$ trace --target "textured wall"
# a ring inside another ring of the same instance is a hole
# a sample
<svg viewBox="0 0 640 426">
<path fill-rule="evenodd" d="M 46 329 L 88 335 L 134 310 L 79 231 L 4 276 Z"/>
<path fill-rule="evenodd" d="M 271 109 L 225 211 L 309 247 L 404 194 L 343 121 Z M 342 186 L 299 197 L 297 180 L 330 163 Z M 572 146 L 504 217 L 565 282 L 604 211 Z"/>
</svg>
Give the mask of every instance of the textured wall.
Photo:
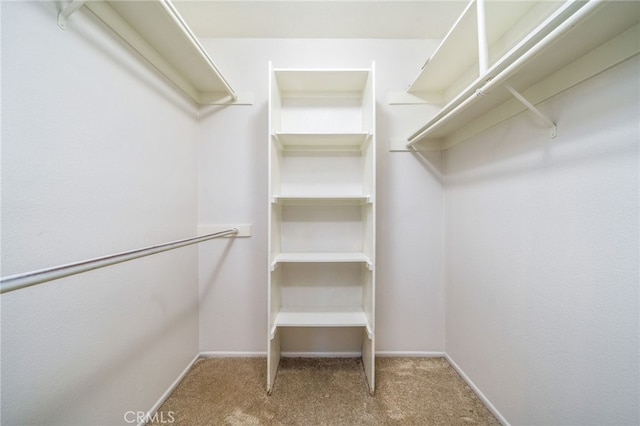
<svg viewBox="0 0 640 426">
<path fill-rule="evenodd" d="M 539 108 L 558 123 L 558 137 L 550 140 L 547 130 L 526 112 L 446 152 L 446 309 L 446 351 L 511 424 L 637 424 L 639 420 L 639 232 L 639 186 L 638 165 L 639 123 L 638 57 L 633 58 L 545 102 Z"/>
<path fill-rule="evenodd" d="M 57 2 L 2 2 L 2 276 L 133 249 L 196 234 L 196 174 L 197 110 L 106 29 L 93 20 L 85 9 L 74 13 L 65 32 L 57 27 Z M 2 321 L 2 424 L 125 424 L 125 411 L 148 410 L 197 354 L 197 248 L 190 247 L 149 257 L 1 295 Z"/>
</svg>

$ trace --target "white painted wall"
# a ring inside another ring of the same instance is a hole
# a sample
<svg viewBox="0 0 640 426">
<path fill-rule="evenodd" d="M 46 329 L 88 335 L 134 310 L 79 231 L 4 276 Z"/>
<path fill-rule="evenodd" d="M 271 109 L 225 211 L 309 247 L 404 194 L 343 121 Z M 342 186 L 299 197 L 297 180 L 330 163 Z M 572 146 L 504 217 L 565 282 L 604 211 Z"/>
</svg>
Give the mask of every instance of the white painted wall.
<svg viewBox="0 0 640 426">
<path fill-rule="evenodd" d="M 74 13 L 65 32 L 56 26 L 57 2 L 2 2 L 2 276 L 123 251 L 195 235 L 197 220 L 197 108 L 153 72 L 151 68 L 83 10 Z M 1 355 L 2 424 L 59 425 L 82 424 L 125 424 L 125 411 L 149 410 L 198 352 L 197 249 L 192 246 L 6 294 L 0 297 L 2 326 Z"/>
<path fill-rule="evenodd" d="M 543 103 L 539 108 L 558 123 L 558 138 L 548 139 L 548 131 L 526 112 L 448 151 L 445 156 L 446 174 L 446 276 L 446 351 L 511 424 L 627 425 L 640 423 L 639 308 L 639 120 L 639 61 L 636 57 Z"/>
<path fill-rule="evenodd" d="M 443 218 L 443 190 L 439 178 L 408 154 L 389 153 L 387 140 L 419 127 L 402 115 L 402 107 L 389 108 L 386 101 L 387 91 L 404 91 L 436 45 L 433 41 L 405 40 L 223 39 L 204 39 L 203 44 L 233 86 L 254 92 L 255 105 L 245 107 L 204 107 L 201 116 L 199 155 L 199 224 L 248 222 L 253 224 L 253 236 L 249 239 L 237 239 L 226 246 L 208 245 L 200 247 L 200 349 L 206 352 L 266 352 L 267 232 L 267 152 L 268 140 L 267 115 L 268 61 L 280 68 L 334 68 L 369 67 L 372 61 L 376 62 L 378 166 L 377 211 L 377 280 L 376 335 L 378 351 L 442 352 L 444 348 L 444 309 L 442 240 Z M 287 335 L 283 343 L 283 351 L 306 352 L 359 351 L 360 330 L 317 330 L 313 333 L 299 330 L 285 330 Z"/>
</svg>

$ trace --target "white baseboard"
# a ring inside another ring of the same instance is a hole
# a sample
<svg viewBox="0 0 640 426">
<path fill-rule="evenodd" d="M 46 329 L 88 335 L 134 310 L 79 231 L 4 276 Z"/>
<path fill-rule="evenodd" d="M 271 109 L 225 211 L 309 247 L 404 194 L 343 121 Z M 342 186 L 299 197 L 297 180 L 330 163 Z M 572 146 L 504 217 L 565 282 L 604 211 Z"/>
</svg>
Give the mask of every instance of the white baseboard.
<svg viewBox="0 0 640 426">
<path fill-rule="evenodd" d="M 407 357 L 426 358 L 441 357 L 445 357 L 445 352 L 417 351 L 377 351 L 375 356 L 382 357 Z"/>
<path fill-rule="evenodd" d="M 504 417 L 468 376 L 464 372 L 455 362 L 449 355 L 445 353 L 445 357 L 449 363 L 454 369 L 469 386 L 476 394 L 493 415 L 494 415 L 501 424 L 505 426 L 511 426 L 508 422 Z"/>
<path fill-rule="evenodd" d="M 203 352 L 200 352 L 198 356 L 202 358 L 242 358 L 267 357 L 267 351 L 262 352 L 260 351 L 256 352 L 244 351 L 207 351 Z"/>
<path fill-rule="evenodd" d="M 155 415 L 155 414 L 160 407 L 183 379 L 189 371 L 193 365 L 200 357 L 199 353 L 190 361 L 186 367 L 163 394 L 147 413 L 146 419 L 148 419 Z M 138 426 L 145 426 L 147 422 L 146 420 L 138 424 Z"/>
</svg>

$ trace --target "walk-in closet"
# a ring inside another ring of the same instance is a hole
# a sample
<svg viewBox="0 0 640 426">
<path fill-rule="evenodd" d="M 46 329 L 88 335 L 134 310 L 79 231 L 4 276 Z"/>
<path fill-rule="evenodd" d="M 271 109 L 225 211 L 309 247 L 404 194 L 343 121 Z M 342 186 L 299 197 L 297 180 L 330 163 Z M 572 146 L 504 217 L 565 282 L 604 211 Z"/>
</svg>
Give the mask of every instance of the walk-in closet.
<svg viewBox="0 0 640 426">
<path fill-rule="evenodd" d="M 0 1 L 1 139 L 0 198 L 0 425 L 387 425 L 391 424 L 574 425 L 640 425 L 640 2 L 633 0 L 425 0 L 403 1 L 379 0 L 176 0 Z"/>
</svg>

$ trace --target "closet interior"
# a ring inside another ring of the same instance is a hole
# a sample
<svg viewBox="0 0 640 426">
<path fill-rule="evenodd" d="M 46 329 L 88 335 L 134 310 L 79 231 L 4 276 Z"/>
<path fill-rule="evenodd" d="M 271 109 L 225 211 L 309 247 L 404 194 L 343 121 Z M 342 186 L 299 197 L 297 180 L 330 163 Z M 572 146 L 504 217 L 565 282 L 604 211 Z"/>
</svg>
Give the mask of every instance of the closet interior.
<svg viewBox="0 0 640 426">
<path fill-rule="evenodd" d="M 376 398 L 377 357 L 444 357 L 502 424 L 635 424 L 640 422 L 639 393 L 638 188 L 640 3 L 636 1 L 569 0 L 378 1 L 266 1 L 72 0 L 2 2 L 2 279 L 2 417 L 10 424 L 121 424 L 128 412 L 154 413 L 201 357 L 265 357 L 265 395 L 278 394 L 278 368 L 285 357 L 349 357 L 362 359 L 363 391 Z M 383 20 L 405 16 L 414 15 L 391 33 Z M 426 22 L 419 38 L 411 27 Z"/>
</svg>

